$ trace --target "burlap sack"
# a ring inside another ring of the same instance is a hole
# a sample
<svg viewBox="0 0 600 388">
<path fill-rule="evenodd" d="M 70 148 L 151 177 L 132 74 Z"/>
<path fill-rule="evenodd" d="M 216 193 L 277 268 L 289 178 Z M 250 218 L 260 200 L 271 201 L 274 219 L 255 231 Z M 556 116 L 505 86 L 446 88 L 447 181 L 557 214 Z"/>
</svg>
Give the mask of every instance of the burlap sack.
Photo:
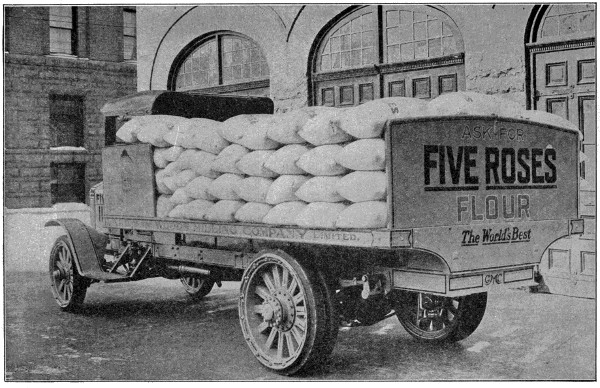
<svg viewBox="0 0 600 388">
<path fill-rule="evenodd" d="M 268 128 L 274 124 L 273 115 L 265 114 L 256 114 L 252 115 L 247 114 L 235 116 L 223 122 L 220 130 L 223 137 L 230 142 L 242 145 L 247 148 L 253 150 L 265 150 L 278 148 L 281 145 L 267 136 Z"/>
<path fill-rule="evenodd" d="M 335 159 L 338 153 L 342 151 L 343 147 L 339 145 L 322 145 L 314 148 L 303 154 L 297 161 L 296 165 L 303 170 L 312 175 L 319 176 L 330 176 L 341 175 L 347 173 L 348 169 L 337 163 Z"/>
<path fill-rule="evenodd" d="M 390 97 L 370 101 L 358 106 L 347 109 L 345 113 L 340 120 L 340 126 L 343 131 L 357 138 L 376 138 L 381 137 L 386 121 L 391 119 L 400 118 L 420 117 L 425 115 L 427 103 L 422 100 L 414 98 L 398 97 Z"/>
<path fill-rule="evenodd" d="M 388 181 L 386 173 L 381 171 L 356 171 L 342 177 L 338 182 L 336 186 L 337 193 L 346 199 L 353 202 L 375 201 L 386 199 L 387 193 L 387 187 Z"/>
<path fill-rule="evenodd" d="M 187 128 L 191 135 L 191 143 L 193 147 L 216 155 L 220 153 L 223 149 L 229 145 L 230 143 L 220 135 L 221 129 L 223 124 L 217 121 L 201 118 L 193 118 L 188 121 Z"/>
<path fill-rule="evenodd" d="M 486 116 L 496 116 L 512 118 L 518 118 L 523 110 L 520 105 L 507 99 L 495 96 L 472 92 L 461 91 L 452 93 L 443 94 L 428 102 L 427 110 L 429 116 L 450 116 L 463 115 Z"/>
<path fill-rule="evenodd" d="M 300 175 L 282 175 L 273 181 L 266 195 L 265 200 L 268 203 L 274 205 L 284 202 L 299 201 L 295 194 L 295 193 L 309 178 L 308 176 Z"/>
<path fill-rule="evenodd" d="M 307 205 L 305 202 L 299 201 L 293 201 L 291 202 L 284 202 L 277 205 L 272 208 L 263 219 L 263 223 L 275 225 L 295 225 L 295 220 L 297 216 Z"/>
<path fill-rule="evenodd" d="M 197 220 L 204 220 L 207 212 L 214 206 L 214 202 L 201 199 L 196 200 L 192 201 L 185 205 L 186 215 L 185 213 L 184 218 L 188 219 Z"/>
<path fill-rule="evenodd" d="M 335 159 L 337 163 L 351 170 L 363 170 L 367 171 L 374 170 L 385 170 L 386 155 L 385 142 L 383 139 L 361 139 L 348 144 L 336 155 Z"/>
<path fill-rule="evenodd" d="M 310 143 L 316 146 L 328 144 L 336 144 L 346 142 L 352 139 L 350 135 L 343 131 L 340 125 L 340 120 L 346 113 L 346 109 L 324 108 L 315 111 L 316 113 L 314 117 L 306 121 L 302 129 L 298 131 L 298 135 Z"/>
<path fill-rule="evenodd" d="M 317 176 L 306 181 L 295 193 L 296 197 L 305 202 L 339 202 L 344 201 L 344 198 L 337 193 L 336 186 L 341 179 L 339 176 Z"/>
<path fill-rule="evenodd" d="M 168 217 L 171 218 L 177 218 L 181 219 L 185 218 L 185 215 L 187 212 L 185 204 L 178 204 L 180 205 L 175 205 L 175 207 L 168 213 Z"/>
<path fill-rule="evenodd" d="M 260 177 L 247 177 L 242 180 L 235 185 L 234 190 L 238 197 L 248 202 L 254 202 L 265 203 L 267 193 L 273 181 L 272 179 Z"/>
<path fill-rule="evenodd" d="M 205 215 L 205 219 L 211 221 L 235 222 L 235 213 L 244 205 L 244 201 L 230 200 L 222 200 L 217 202 L 207 211 Z"/>
<path fill-rule="evenodd" d="M 227 173 L 220 176 L 212 181 L 208 188 L 208 193 L 213 196 L 219 199 L 224 200 L 239 200 L 240 198 L 235 191 L 235 189 L 241 182 L 245 178 L 241 175 Z"/>
<path fill-rule="evenodd" d="M 234 216 L 236 220 L 240 222 L 257 223 L 262 223 L 263 219 L 272 208 L 273 206 L 263 203 L 252 202 L 248 202 L 238 209 Z"/>
<path fill-rule="evenodd" d="M 388 210 L 386 201 L 368 201 L 353 204 L 349 206 L 339 214 L 336 223 L 336 228 L 385 228 L 387 225 L 387 216 Z"/>
<path fill-rule="evenodd" d="M 340 214 L 347 206 L 347 205 L 340 203 L 313 202 L 307 205 L 306 208 L 299 213 L 295 220 L 298 226 L 306 228 L 335 228 L 336 221 Z"/>
<path fill-rule="evenodd" d="M 265 167 L 274 172 L 281 175 L 285 175 L 304 174 L 305 172 L 296 165 L 299 158 L 310 149 L 307 146 L 299 144 L 289 144 L 273 152 L 266 162 Z"/>
<path fill-rule="evenodd" d="M 256 150 L 258 151 L 253 151 L 241 157 L 239 161 L 235 163 L 238 170 L 247 175 L 258 177 L 273 178 L 279 175 L 266 167 L 266 163 L 275 151 L 269 150 Z"/>
<path fill-rule="evenodd" d="M 210 186 L 214 179 L 208 178 L 204 176 L 198 176 L 188 183 L 184 188 L 185 191 L 188 196 L 195 199 L 202 199 L 210 201 L 214 201 L 218 199 L 211 195 L 208 191 L 209 186 Z"/>
<path fill-rule="evenodd" d="M 164 136 L 170 131 L 175 129 L 180 126 L 184 125 L 187 119 L 182 117 L 165 115 L 149 115 L 135 117 L 130 120 L 136 120 L 138 124 L 139 128 L 133 132 L 139 141 L 145 143 L 149 143 L 157 147 L 168 147 L 171 145 L 164 140 Z"/>
<path fill-rule="evenodd" d="M 157 191 L 161 194 L 171 195 L 173 192 L 166 184 L 165 186 L 164 180 L 167 176 L 164 170 L 160 169 L 162 170 L 157 170 L 155 174 L 155 178 L 157 187 Z"/>
<path fill-rule="evenodd" d="M 187 124 L 174 127 L 173 129 L 165 133 L 163 137 L 163 140 L 173 146 L 179 146 L 186 149 L 190 149 L 194 148 L 192 141 L 192 134 L 189 130 Z"/>
<path fill-rule="evenodd" d="M 164 159 L 163 153 L 162 151 L 167 149 L 161 148 L 155 148 L 153 154 L 153 161 L 155 166 L 160 169 L 164 169 L 169 163 L 166 159 Z"/>
<path fill-rule="evenodd" d="M 170 199 L 173 204 L 178 205 L 182 205 L 190 202 L 194 199 L 187 195 L 187 193 L 183 187 L 182 188 L 178 188 L 173 194 Z"/>
<path fill-rule="evenodd" d="M 175 180 L 174 182 L 177 188 L 182 188 L 184 187 L 192 180 L 197 176 L 195 172 L 192 170 L 187 169 L 181 171 L 174 176 Z"/>
<path fill-rule="evenodd" d="M 215 178 L 221 174 L 213 169 L 211 167 L 215 159 L 215 155 L 201 150 L 189 149 L 183 152 L 175 162 L 179 169 L 191 169 L 198 175 L 205 176 L 209 178 Z"/>
<path fill-rule="evenodd" d="M 170 200 L 171 196 L 167 195 L 160 195 L 157 200 L 156 209 L 156 214 L 158 218 L 163 218 L 167 217 L 170 212 L 175 206 Z"/>
<path fill-rule="evenodd" d="M 225 173 L 242 174 L 242 172 L 237 168 L 236 163 L 245 155 L 249 153 L 249 151 L 247 148 L 237 144 L 231 144 L 225 148 L 219 153 L 211 164 L 212 171 L 215 171 Z"/>
</svg>

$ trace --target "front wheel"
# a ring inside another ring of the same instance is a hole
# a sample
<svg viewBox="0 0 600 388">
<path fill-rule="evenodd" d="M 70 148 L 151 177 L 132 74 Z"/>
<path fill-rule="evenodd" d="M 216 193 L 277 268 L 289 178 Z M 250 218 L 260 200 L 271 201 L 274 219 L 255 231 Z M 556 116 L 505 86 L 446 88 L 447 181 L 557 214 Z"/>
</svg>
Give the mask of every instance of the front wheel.
<svg viewBox="0 0 600 388">
<path fill-rule="evenodd" d="M 417 339 L 434 342 L 447 341 L 452 342 L 464 339 L 474 332 L 480 323 L 484 315 L 487 302 L 487 293 L 474 294 L 460 297 L 443 297 L 430 294 L 404 291 L 400 291 L 396 301 L 396 313 L 400 322 L 407 332 Z"/>
<path fill-rule="evenodd" d="M 56 241 L 50 253 L 49 268 L 50 284 L 53 295 L 60 308 L 66 311 L 74 311 L 82 305 L 85 298 L 89 281 L 80 275 L 75 267 L 74 256 L 72 252 L 68 238 L 65 236 L 61 236 Z"/>
<path fill-rule="evenodd" d="M 336 341 L 331 332 L 332 319 L 330 305 L 318 274 L 282 251 L 265 251 L 258 254 L 257 258 L 251 263 L 244 273 L 240 291 L 239 314 L 241 326 L 246 342 L 257 359 L 266 367 L 281 374 L 289 375 L 307 370 L 323 361 L 332 350 L 331 341 Z"/>
<path fill-rule="evenodd" d="M 180 280 L 185 290 L 189 296 L 196 300 L 199 300 L 210 293 L 214 285 L 214 280 L 209 278 L 205 276 L 182 276 Z"/>
</svg>

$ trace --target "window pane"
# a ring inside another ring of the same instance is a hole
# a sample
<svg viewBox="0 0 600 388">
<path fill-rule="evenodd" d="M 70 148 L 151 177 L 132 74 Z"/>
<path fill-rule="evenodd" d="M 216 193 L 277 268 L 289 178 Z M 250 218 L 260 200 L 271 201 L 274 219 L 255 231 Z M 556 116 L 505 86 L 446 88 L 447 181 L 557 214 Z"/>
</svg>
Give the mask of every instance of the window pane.
<svg viewBox="0 0 600 388">
<path fill-rule="evenodd" d="M 72 54 L 72 31 L 69 29 L 54 28 L 50 28 L 50 52 L 55 53 Z"/>
<path fill-rule="evenodd" d="M 52 163 L 51 166 L 52 177 L 51 184 L 51 203 L 54 204 L 58 203 L 77 202 L 85 203 L 85 164 L 81 163 Z"/>
<path fill-rule="evenodd" d="M 136 59 L 136 37 L 124 36 L 123 46 L 124 48 L 124 60 L 132 60 Z"/>
<path fill-rule="evenodd" d="M 400 16 L 399 25 L 392 19 L 388 17 L 383 21 L 386 23 L 393 22 L 393 25 L 386 24 L 384 32 L 387 40 L 387 45 L 386 50 L 394 50 L 394 53 L 388 53 L 384 56 L 387 61 L 404 61 L 416 59 L 422 59 L 438 57 L 456 53 L 456 43 L 452 31 L 446 23 L 444 23 L 436 17 L 423 13 L 400 10 L 399 15 Z M 396 48 L 391 45 L 401 44 L 399 60 L 395 52 Z M 388 15 L 390 11 L 386 11 Z"/>
<path fill-rule="evenodd" d="M 415 42 L 415 58 L 418 59 L 423 59 L 428 57 L 427 42 L 425 41 L 417 41 L 419 42 Z"/>
<path fill-rule="evenodd" d="M 73 25 L 73 7 L 49 7 L 49 22 L 51 27 L 57 27 L 61 28 L 72 29 Z"/>
<path fill-rule="evenodd" d="M 399 12 L 397 11 L 387 11 L 386 14 L 386 18 L 387 27 L 393 27 L 398 25 L 399 23 Z"/>
<path fill-rule="evenodd" d="M 428 22 L 428 38 L 436 38 L 441 36 L 441 22 L 438 20 L 431 20 L 429 21 Z"/>
<path fill-rule="evenodd" d="M 323 44 L 323 49 L 320 50 L 321 56 L 331 54 L 331 58 L 317 58 L 318 68 L 321 71 L 326 71 L 334 69 L 342 69 L 360 67 L 367 64 L 374 63 L 375 58 L 372 51 L 365 51 L 364 49 L 376 46 L 376 35 L 375 26 L 373 18 L 373 11 L 367 14 L 359 15 L 348 21 L 332 32 L 327 40 Z"/>
<path fill-rule="evenodd" d="M 237 36 L 223 36 L 221 40 L 222 42 L 223 84 L 245 82 L 255 79 L 261 79 L 269 76 L 268 66 L 264 55 L 258 46 L 253 42 L 248 39 Z"/>
<path fill-rule="evenodd" d="M 429 57 L 435 57 L 440 56 L 442 55 L 441 42 L 441 38 L 438 38 L 434 39 L 430 39 L 428 42 L 429 47 L 429 51 L 428 53 Z"/>
<path fill-rule="evenodd" d="M 49 101 L 49 121 L 52 139 L 51 143 L 51 147 L 72 146 L 80 147 L 83 146 L 84 120 L 83 113 L 83 100 L 81 97 L 60 95 L 51 95 Z"/>
<path fill-rule="evenodd" d="M 136 13 L 133 11 L 125 10 L 123 14 L 123 25 L 124 35 L 127 36 L 135 36 L 136 34 Z"/>
</svg>

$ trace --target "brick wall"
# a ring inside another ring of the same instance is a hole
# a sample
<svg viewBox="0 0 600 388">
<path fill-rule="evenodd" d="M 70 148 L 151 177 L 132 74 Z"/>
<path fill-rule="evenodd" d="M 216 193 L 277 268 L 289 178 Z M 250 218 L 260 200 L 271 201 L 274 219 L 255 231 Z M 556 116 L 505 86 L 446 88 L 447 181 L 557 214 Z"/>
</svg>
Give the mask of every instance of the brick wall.
<svg viewBox="0 0 600 388">
<path fill-rule="evenodd" d="M 5 136 L 5 190 L 4 194 L 5 206 L 9 208 L 38 207 L 49 207 L 51 203 L 50 184 L 52 163 L 86 163 L 86 193 L 93 184 L 102 180 L 101 161 L 101 150 L 104 145 L 104 121 L 100 108 L 109 100 L 136 92 L 136 64 L 121 62 L 122 48 L 116 43 L 116 34 L 122 35 L 122 7 L 78 7 L 79 26 L 89 17 L 98 25 L 93 28 L 79 28 L 78 53 L 81 57 L 88 52 L 99 60 L 41 55 L 48 50 L 40 41 L 47 42 L 47 8 L 8 8 L 7 23 L 8 28 L 7 39 L 9 52 L 5 56 L 4 130 Z M 49 107 L 49 98 L 51 94 L 78 96 L 84 101 L 84 151 L 51 150 L 51 137 Z M 105 38 L 101 25 L 113 27 L 116 32 L 107 33 Z M 45 24 L 39 25 L 37 18 L 45 17 Z M 103 46 L 92 51 L 87 48 L 97 45 Z M 29 28 L 27 20 L 38 27 Z"/>
</svg>

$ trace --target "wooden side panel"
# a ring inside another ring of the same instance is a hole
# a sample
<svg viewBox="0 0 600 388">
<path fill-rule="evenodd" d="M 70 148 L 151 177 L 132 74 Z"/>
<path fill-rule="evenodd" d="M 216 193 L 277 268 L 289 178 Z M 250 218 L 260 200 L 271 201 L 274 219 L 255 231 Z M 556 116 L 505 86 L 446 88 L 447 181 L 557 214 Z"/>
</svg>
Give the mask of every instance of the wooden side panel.
<svg viewBox="0 0 600 388">
<path fill-rule="evenodd" d="M 105 215 L 113 215 L 143 217 L 155 217 L 155 186 L 151 144 L 131 144 L 110 147 L 103 149 L 103 163 Z"/>
</svg>

